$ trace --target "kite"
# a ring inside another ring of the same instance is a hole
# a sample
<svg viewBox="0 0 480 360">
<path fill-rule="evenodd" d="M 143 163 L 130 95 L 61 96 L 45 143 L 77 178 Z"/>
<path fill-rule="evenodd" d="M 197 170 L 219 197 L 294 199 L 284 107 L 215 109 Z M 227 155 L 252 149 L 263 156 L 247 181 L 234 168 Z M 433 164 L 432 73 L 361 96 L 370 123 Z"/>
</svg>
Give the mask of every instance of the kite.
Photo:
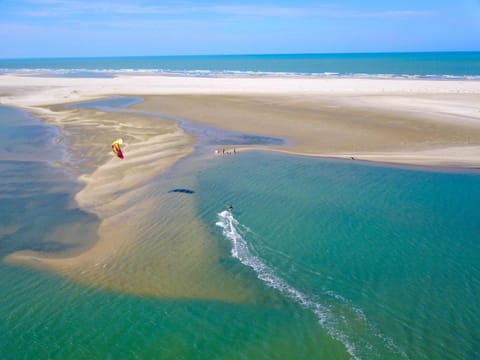
<svg viewBox="0 0 480 360">
<path fill-rule="evenodd" d="M 123 139 L 121 138 L 114 141 L 111 146 L 112 148 L 113 153 L 119 158 L 123 160 L 124 156 L 120 147 L 121 144 L 123 144 Z"/>
</svg>

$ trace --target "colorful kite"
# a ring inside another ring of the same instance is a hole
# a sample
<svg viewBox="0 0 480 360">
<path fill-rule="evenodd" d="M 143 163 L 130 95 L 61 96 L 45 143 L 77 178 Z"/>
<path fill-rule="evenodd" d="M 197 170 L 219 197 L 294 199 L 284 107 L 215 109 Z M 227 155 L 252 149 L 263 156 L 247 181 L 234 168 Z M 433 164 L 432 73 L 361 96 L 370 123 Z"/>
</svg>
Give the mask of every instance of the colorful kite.
<svg viewBox="0 0 480 360">
<path fill-rule="evenodd" d="M 123 139 L 121 138 L 114 141 L 111 146 L 112 148 L 113 153 L 119 158 L 123 160 L 124 156 L 120 147 L 121 144 L 123 144 Z"/>
</svg>

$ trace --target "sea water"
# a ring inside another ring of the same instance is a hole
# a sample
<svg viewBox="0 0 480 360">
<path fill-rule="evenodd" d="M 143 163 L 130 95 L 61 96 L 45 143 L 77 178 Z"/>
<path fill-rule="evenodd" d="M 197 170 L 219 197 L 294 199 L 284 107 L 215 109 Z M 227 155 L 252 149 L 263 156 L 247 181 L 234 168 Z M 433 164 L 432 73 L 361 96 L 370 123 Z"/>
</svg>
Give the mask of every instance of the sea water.
<svg viewBox="0 0 480 360">
<path fill-rule="evenodd" d="M 277 54 L 255 55 L 167 56 L 108 57 L 76 58 L 44 58 L 0 59 L 0 73 L 17 72 L 46 72 L 53 76 L 82 77 L 109 77 L 119 72 L 172 74 L 180 76 L 309 76 L 324 77 L 374 77 L 456 79 L 480 79 L 480 52 L 418 52 L 416 53 L 360 53 L 320 54 Z"/>
<path fill-rule="evenodd" d="M 42 125 L 39 120 L 33 118 L 25 112 L 10 107 L 0 106 L 0 232 L 0 252 L 2 257 L 12 252 L 22 250 L 34 250 L 54 252 L 61 251 L 66 251 L 71 247 L 76 247 L 74 243 L 56 241 L 54 230 L 64 228 L 70 224 L 76 226 L 80 224 L 85 225 L 96 221 L 93 217 L 78 210 L 71 206 L 73 193 L 80 189 L 73 176 L 62 168 L 53 164 L 67 159 L 64 145 L 54 142 L 60 135 L 58 129 Z"/>
<path fill-rule="evenodd" d="M 480 174 L 459 173 L 389 167 L 346 161 L 322 160 L 260 152 L 219 159 L 217 164 L 199 177 L 199 206 L 201 217 L 219 230 L 230 247 L 230 255 L 246 266 L 263 282 L 300 308 L 309 310 L 330 337 L 341 342 L 353 358 L 372 359 L 474 359 L 480 356 L 480 307 L 477 299 L 480 291 L 480 214 L 477 208 L 480 203 Z M 224 211 L 225 204 L 233 204 L 233 212 Z"/>
<path fill-rule="evenodd" d="M 73 359 L 114 358 L 150 358 L 201 359 L 224 358 L 236 359 L 270 357 L 289 358 L 293 353 L 303 357 L 317 354 L 323 356 L 346 355 L 343 345 L 329 338 L 308 311 L 294 305 L 286 307 L 283 300 L 267 289 L 264 301 L 235 303 L 191 299 L 171 300 L 110 292 L 91 287 L 83 286 L 50 273 L 5 263 L 4 258 L 11 253 L 22 250 L 42 251 L 52 255 L 63 254 L 73 248 L 77 250 L 86 244 L 64 243 L 63 237 L 54 235 L 64 226 L 79 224 L 83 230 L 95 227 L 95 217 L 76 208 L 72 201 L 72 195 L 80 189 L 66 169 L 36 158 L 35 154 L 48 152 L 50 142 L 29 144 L 27 123 L 34 122 L 34 127 L 40 124 L 25 113 L 11 108 L 1 107 L 0 130 L 16 125 L 17 137 L 5 137 L 3 145 L 7 148 L 29 148 L 30 157 L 18 160 L 4 158 L 0 163 L 2 174 L 0 178 L 0 252 L 2 259 L 0 266 L 0 359 L 68 358 Z M 237 276 L 243 276 L 243 265 L 229 259 L 227 252 L 225 258 L 238 272 Z M 49 127 L 43 125 L 43 138 L 52 140 L 56 133 Z M 164 175 L 159 180 L 176 176 L 177 169 Z M 285 342 L 293 333 L 301 333 L 292 341 Z M 309 329 L 317 335 L 310 339 L 305 329 Z M 212 233 L 212 241 L 222 241 Z M 179 164 L 179 172 L 184 172 L 184 165 Z M 262 285 L 254 276 L 251 281 Z M 171 196 L 191 196 L 176 193 Z M 88 232 L 83 231 L 84 237 L 89 238 Z M 191 166 L 186 162 L 187 171 Z"/>
<path fill-rule="evenodd" d="M 168 193 L 176 198 L 188 197 L 193 200 L 194 210 L 221 254 L 218 266 L 251 284 L 262 293 L 250 301 L 236 303 L 190 299 L 175 300 L 116 293 L 80 285 L 52 274 L 0 262 L 0 357 L 4 359 L 31 358 L 65 358 L 80 359 L 103 358 L 248 359 L 257 358 L 294 359 L 477 359 L 479 355 L 479 330 L 480 256 L 479 229 L 480 177 L 477 173 L 414 169 L 259 152 L 242 152 L 234 155 L 216 156 L 197 151 L 154 180 L 160 184 L 186 181 L 193 193 Z M 94 231 L 97 219 L 75 207 L 71 200 L 78 187 L 65 169 L 32 158 L 12 159 L 10 149 L 24 148 L 26 154 L 49 152 L 53 141 L 30 144 L 24 133 L 32 130 L 24 124 L 40 125 L 24 113 L 4 106 L 0 110 L 2 130 L 17 123 L 16 136 L 4 136 L 3 147 L 9 150 L 1 162 L 0 201 L 0 252 L 3 257 L 15 251 L 30 249 L 56 253 L 82 248 L 85 244 L 62 242 L 57 229 L 76 224 Z M 52 140 L 58 135 L 54 129 L 44 126 L 34 131 L 45 131 L 42 138 Z M 149 244 L 154 245 L 157 234 L 151 232 Z M 233 212 L 225 211 L 228 204 L 233 205 Z"/>
</svg>

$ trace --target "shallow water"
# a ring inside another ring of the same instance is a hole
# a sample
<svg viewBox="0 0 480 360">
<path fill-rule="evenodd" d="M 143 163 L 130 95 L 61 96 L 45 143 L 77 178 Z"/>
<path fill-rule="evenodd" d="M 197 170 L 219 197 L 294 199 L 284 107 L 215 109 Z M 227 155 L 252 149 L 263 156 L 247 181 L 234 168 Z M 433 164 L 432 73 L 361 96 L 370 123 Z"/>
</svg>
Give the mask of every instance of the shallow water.
<svg viewBox="0 0 480 360">
<path fill-rule="evenodd" d="M 80 189 L 72 175 L 63 168 L 52 165 L 56 161 L 62 161 L 65 155 L 65 146 L 54 141 L 60 136 L 57 129 L 43 125 L 23 111 L 8 107 L 0 106 L 0 171 L 1 175 L 0 186 L 0 252 L 2 256 L 17 250 L 32 250 L 54 252 L 65 252 L 72 248 L 88 246 L 95 240 L 94 228 L 98 222 L 96 218 L 72 206 L 73 194 Z M 83 227 L 85 238 L 80 243 L 72 239 L 59 241 L 61 232 L 70 227 L 75 228 Z"/>
<path fill-rule="evenodd" d="M 243 302 L 225 302 L 190 299 L 164 300 L 157 297 L 137 296 L 107 291 L 66 280 L 53 274 L 2 263 L 0 265 L 0 355 L 1 359 L 36 358 L 70 358 L 74 359 L 111 358 L 228 358 L 260 358 L 273 355 L 280 358 L 290 358 L 292 354 L 344 354 L 342 345 L 329 339 L 308 312 L 296 307 L 286 307 L 284 301 L 269 291 Z M 1 224 L 0 252 L 3 257 L 15 251 L 31 249 L 51 253 L 68 251 L 69 247 L 77 249 L 85 244 L 65 244 L 60 229 L 71 224 L 80 224 L 82 231 L 89 226 L 95 227 L 96 218 L 72 206 L 71 197 L 78 187 L 64 171 L 45 162 L 6 161 L 1 164 L 4 171 L 1 180 Z M 165 217 L 161 215 L 156 218 L 178 223 L 178 228 L 185 228 L 185 217 L 196 194 L 168 193 L 172 183 L 195 188 L 190 172 L 198 170 L 189 165 L 185 168 L 181 164 L 161 177 L 157 195 L 168 199 L 170 213 L 178 216 Z M 156 256 L 163 245 L 158 242 L 165 227 L 163 223 L 151 223 L 149 228 L 140 228 L 144 233 L 131 256 L 122 263 L 126 266 L 143 271 L 148 267 L 155 269 L 157 263 L 166 260 Z M 195 269 L 202 276 L 216 276 L 215 271 L 229 269 L 238 279 L 238 285 L 250 279 L 252 291 L 259 291 L 263 286 L 255 277 L 245 276 L 242 264 L 233 263 L 226 257 L 210 269 Z M 165 255 L 181 264 L 184 254 L 173 251 Z M 144 281 L 160 281 L 162 273 L 154 273 Z M 283 343 L 282 339 L 292 336 L 292 332 L 299 333 L 293 342 Z M 307 337 L 306 327 L 319 334 L 314 339 Z M 16 121 L 21 124 L 26 114 L 19 112 Z M 219 239 L 209 234 L 210 243 L 216 244 Z M 215 291 L 226 292 L 232 282 Z M 88 234 L 83 232 L 80 239 L 85 241 Z M 183 286 L 180 280 L 171 286 Z"/>
<path fill-rule="evenodd" d="M 240 133 L 232 131 L 221 129 L 208 125 L 198 124 L 187 119 L 176 116 L 173 114 L 159 113 L 130 109 L 127 107 L 143 101 L 143 98 L 121 97 L 114 97 L 72 104 L 67 106 L 69 108 L 93 108 L 105 111 L 118 111 L 145 115 L 162 119 L 166 119 L 176 121 L 179 127 L 189 134 L 195 137 L 197 144 L 196 148 L 197 152 L 204 152 L 206 147 L 211 151 L 210 147 L 215 146 L 221 146 L 227 144 L 228 146 L 251 145 L 278 146 L 285 145 L 288 141 L 280 138 Z"/>
<path fill-rule="evenodd" d="M 342 342 L 353 357 L 368 359 L 410 358 L 415 359 L 475 359 L 479 354 L 480 331 L 476 323 L 480 313 L 477 297 L 480 290 L 480 245 L 479 241 L 480 215 L 477 209 L 480 199 L 480 175 L 403 169 L 343 161 L 321 160 L 267 153 L 254 152 L 227 159 L 219 159 L 217 165 L 199 175 L 198 193 L 200 214 L 205 221 L 220 228 L 227 243 L 232 247 L 231 255 L 253 271 L 266 285 L 317 316 L 319 324 L 332 337 Z M 226 204 L 234 204 L 233 217 L 223 210 Z"/>
<path fill-rule="evenodd" d="M 61 137 L 59 131 L 54 127 L 47 127 L 41 124 L 39 120 L 32 117 L 23 111 L 10 107 L 0 105 L 0 160 L 50 161 L 60 161 L 65 155 L 65 147 L 56 144 Z"/>
<path fill-rule="evenodd" d="M 156 296 L 137 296 L 80 285 L 51 274 L 0 263 L 0 358 L 122 358 L 126 357 L 195 359 L 308 358 L 337 359 L 475 359 L 479 357 L 479 331 L 476 321 L 480 316 L 478 303 L 480 263 L 479 227 L 480 175 L 403 169 L 346 161 L 323 160 L 261 152 L 244 152 L 228 156 L 215 156 L 201 151 L 179 162 L 168 171 L 152 180 L 148 192 L 139 189 L 138 199 L 154 199 L 147 216 L 138 225 L 135 245 L 129 254 L 113 265 L 113 273 L 131 272 L 140 274 L 146 289 L 169 286 L 173 289 L 185 287 L 184 274 L 194 274 L 199 289 L 215 280 L 219 287 L 208 290 L 230 301 L 212 301 L 196 299 L 163 299 Z M 2 161 L 0 221 L 0 253 L 4 256 L 16 250 L 29 249 L 56 252 L 88 246 L 95 234 L 82 234 L 86 243 L 64 242 L 64 228 L 80 224 L 82 229 L 95 229 L 97 219 L 72 205 L 71 196 L 79 188 L 65 172 L 44 162 Z M 165 284 L 161 273 L 177 263 L 182 265 L 177 277 Z M 19 135 L 3 142 L 12 146 L 26 146 Z M 173 189 L 189 189 L 194 193 L 168 192 Z M 27 121 L 24 113 L 17 113 L 17 122 Z M 227 204 L 233 204 L 233 214 L 224 211 Z M 125 292 L 131 286 L 125 277 Z"/>
</svg>

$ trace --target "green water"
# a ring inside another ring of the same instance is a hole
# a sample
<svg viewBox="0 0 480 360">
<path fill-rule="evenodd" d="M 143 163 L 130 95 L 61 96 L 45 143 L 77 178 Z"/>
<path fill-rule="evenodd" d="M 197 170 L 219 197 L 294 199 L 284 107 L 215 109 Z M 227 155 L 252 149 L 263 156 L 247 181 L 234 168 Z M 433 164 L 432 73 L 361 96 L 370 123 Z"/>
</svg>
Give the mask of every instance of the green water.
<svg viewBox="0 0 480 360">
<path fill-rule="evenodd" d="M 329 337 L 309 311 L 289 303 L 269 289 L 265 289 L 265 295 L 244 303 L 192 300 L 170 300 L 111 292 L 84 286 L 49 273 L 9 264 L 2 261 L 0 267 L 0 359 L 121 359 L 125 358 L 194 359 L 210 359 L 291 358 L 293 354 L 301 358 L 316 356 L 329 357 L 346 356 L 343 344 Z M 10 108 L 0 108 L 0 130 L 14 126 L 20 135 L 5 137 L 3 144 L 6 149 L 25 148 L 23 158 L 16 159 L 9 150 L 2 153 L 0 187 L 0 252 L 2 258 L 18 250 L 34 250 L 52 253 L 72 250 L 87 246 L 99 220 L 75 207 L 72 197 L 79 187 L 64 169 L 56 167 L 42 158 L 53 141 L 31 142 L 27 133 L 31 130 L 27 125 L 30 120 L 27 114 Z M 55 234 L 59 228 L 80 223 L 86 231 L 84 236 L 88 243 L 70 242 Z M 264 286 L 240 264 L 229 259 L 227 250 L 220 266 L 253 283 L 256 288 Z M 178 174 L 183 178 L 197 158 L 193 157 L 156 181 L 174 181 Z M 39 126 L 40 138 L 52 140 L 56 133 L 53 128 Z M 212 240 L 222 245 L 220 233 L 212 233 Z M 150 242 L 154 245 L 157 234 L 152 233 Z M 185 194 L 172 194 L 179 197 Z"/>
<path fill-rule="evenodd" d="M 103 292 L 80 287 L 44 274 L 9 268 L 1 267 L 2 277 L 1 290 L 3 294 L 0 304 L 2 310 L 0 327 L 2 331 L 0 353 L 2 359 L 43 359 L 47 358 L 60 359 L 149 358 L 170 359 L 236 359 L 275 357 L 280 358 L 291 358 L 291 354 L 298 354 L 301 359 L 315 353 L 327 355 L 333 351 L 303 335 L 292 337 L 295 330 L 305 335 L 307 329 L 314 331 L 317 325 L 309 319 L 308 314 L 301 314 L 294 319 L 301 324 L 293 325 L 293 314 L 283 310 L 267 307 L 188 301 L 164 301 Z"/>
<path fill-rule="evenodd" d="M 217 220 L 211 214 L 230 203 L 234 205 L 234 233 L 225 234 L 225 239 L 231 246 L 240 241 L 248 247 L 239 258 L 278 292 L 317 315 L 320 326 L 346 346 L 352 356 L 367 359 L 409 358 L 414 359 L 477 359 L 480 355 L 480 306 L 478 300 L 480 293 L 480 175 L 474 174 L 410 170 L 336 161 L 319 160 L 266 153 L 243 153 L 239 156 L 220 160 L 218 166 L 203 173 L 199 181 L 199 196 L 201 213 L 205 221 L 214 224 Z"/>
<path fill-rule="evenodd" d="M 226 157 L 190 156 L 154 181 L 191 187 L 193 194 L 175 193 L 165 195 L 193 199 L 199 217 L 208 229 L 210 241 L 221 249 L 220 267 L 260 290 L 264 294 L 244 303 L 166 299 L 117 293 L 84 286 L 45 272 L 0 262 L 0 359 L 350 359 L 479 359 L 480 277 L 480 212 L 480 174 L 409 170 L 350 162 L 322 160 L 258 152 L 243 152 Z M 95 229 L 97 219 L 75 207 L 70 199 L 78 188 L 68 174 L 44 161 L 8 158 L 13 152 L 5 151 L 1 160 L 0 197 L 0 254 L 2 258 L 16 250 L 31 249 L 53 252 L 69 250 L 85 244 L 59 242 L 52 234 L 61 226 L 79 223 L 90 229 Z M 31 149 L 27 137 L 11 136 L 2 141 L 4 148 Z M 8 116 L 0 117 L 0 130 L 10 125 L 13 116 L 19 125 L 29 121 L 25 114 L 8 111 Z M 234 204 L 233 217 L 224 212 L 226 204 Z M 42 138 L 51 138 L 56 133 L 46 127 Z M 36 149 L 49 149 L 50 142 L 36 143 Z M 157 235 L 151 232 L 153 246 Z"/>
</svg>

